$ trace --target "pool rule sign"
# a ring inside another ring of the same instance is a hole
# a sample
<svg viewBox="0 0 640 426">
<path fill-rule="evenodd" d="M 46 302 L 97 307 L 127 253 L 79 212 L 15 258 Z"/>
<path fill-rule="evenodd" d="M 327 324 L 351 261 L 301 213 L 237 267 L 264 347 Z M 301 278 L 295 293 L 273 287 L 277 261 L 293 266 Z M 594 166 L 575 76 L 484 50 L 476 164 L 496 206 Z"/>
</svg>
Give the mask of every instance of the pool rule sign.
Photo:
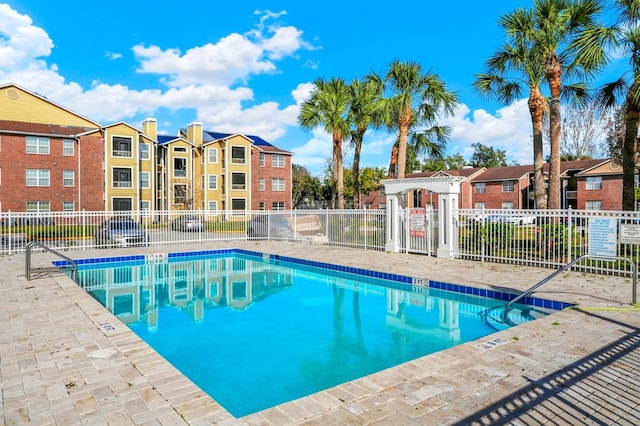
<svg viewBox="0 0 640 426">
<path fill-rule="evenodd" d="M 588 226 L 588 254 L 596 256 L 606 256 L 615 257 L 617 254 L 617 228 L 616 230 L 617 220 L 610 218 L 590 218 Z"/>
</svg>

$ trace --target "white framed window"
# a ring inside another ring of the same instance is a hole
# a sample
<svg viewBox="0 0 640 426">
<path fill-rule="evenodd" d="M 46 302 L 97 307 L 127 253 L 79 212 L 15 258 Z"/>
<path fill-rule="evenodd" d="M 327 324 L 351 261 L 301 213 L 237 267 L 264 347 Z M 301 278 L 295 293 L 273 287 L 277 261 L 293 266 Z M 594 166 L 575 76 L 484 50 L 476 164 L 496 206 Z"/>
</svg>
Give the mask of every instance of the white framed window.
<svg viewBox="0 0 640 426">
<path fill-rule="evenodd" d="M 185 184 L 175 184 L 174 187 L 174 204 L 186 204 L 187 200 L 187 185 Z"/>
<path fill-rule="evenodd" d="M 502 184 L 502 192 L 514 192 L 514 182 L 512 181 L 504 181 Z"/>
<path fill-rule="evenodd" d="M 133 157 L 132 150 L 132 138 L 128 137 L 122 137 L 114 136 L 112 139 L 112 147 L 113 145 L 112 154 L 113 157 L 129 157 L 129 158 Z"/>
<path fill-rule="evenodd" d="M 132 181 L 132 172 L 131 168 L 113 168 L 113 173 L 112 186 L 115 188 L 133 188 Z"/>
<path fill-rule="evenodd" d="M 514 209 L 514 202 L 512 201 L 503 201 L 502 204 L 502 209 Z"/>
<path fill-rule="evenodd" d="M 50 140 L 48 137 L 30 136 L 26 136 L 26 153 L 33 154 L 37 154 L 50 155 Z"/>
<path fill-rule="evenodd" d="M 259 181 L 259 191 L 265 191 L 265 178 L 260 178 Z"/>
<path fill-rule="evenodd" d="M 149 211 L 150 209 L 150 201 L 140 201 L 140 210 L 143 211 Z"/>
<path fill-rule="evenodd" d="M 50 210 L 50 202 L 48 201 L 27 201 L 26 206 L 26 211 L 29 212 L 49 212 Z"/>
<path fill-rule="evenodd" d="M 246 147 L 242 146 L 232 146 L 231 149 L 231 163 L 234 164 L 246 164 Z"/>
<path fill-rule="evenodd" d="M 232 215 L 235 216 L 242 216 L 246 215 L 246 199 L 242 198 L 232 198 L 231 203 Z"/>
<path fill-rule="evenodd" d="M 486 191 L 486 184 L 483 182 L 479 182 L 474 185 L 474 192 L 477 193 L 485 193 Z"/>
<path fill-rule="evenodd" d="M 72 156 L 74 155 L 75 145 L 74 140 L 70 139 L 64 139 L 63 142 L 63 156 Z"/>
<path fill-rule="evenodd" d="M 209 201 L 208 204 L 208 209 L 209 215 L 213 215 L 217 214 L 218 206 L 218 202 L 216 201 Z"/>
<path fill-rule="evenodd" d="M 384 186 L 381 186 L 379 189 L 379 196 L 384 196 L 385 194 L 385 190 Z"/>
<path fill-rule="evenodd" d="M 264 211 L 265 209 L 265 202 L 260 202 L 259 205 L 259 209 L 260 211 Z"/>
<path fill-rule="evenodd" d="M 218 185 L 217 184 L 217 175 L 213 174 L 209 174 L 211 175 L 208 175 L 208 189 L 213 190 L 217 190 Z"/>
<path fill-rule="evenodd" d="M 598 200 L 589 200 L 587 201 L 586 202 L 585 209 L 588 210 L 602 210 L 602 201 Z"/>
<path fill-rule="evenodd" d="M 285 202 L 283 201 L 274 201 L 276 202 L 272 202 L 272 210 L 284 210 L 285 208 Z"/>
<path fill-rule="evenodd" d="M 591 177 L 587 177 L 586 180 L 586 190 L 601 190 L 602 188 L 602 177 L 600 176 L 595 176 Z"/>
<path fill-rule="evenodd" d="M 183 157 L 175 157 L 173 163 L 174 167 L 173 168 L 173 176 L 176 177 L 187 177 L 187 159 Z"/>
<path fill-rule="evenodd" d="M 50 187 L 50 170 L 44 169 L 26 169 L 26 186 L 35 186 Z"/>
<path fill-rule="evenodd" d="M 151 187 L 150 180 L 150 172 L 140 172 L 140 188 L 147 189 Z"/>
<path fill-rule="evenodd" d="M 141 161 L 142 160 L 149 160 L 150 158 L 150 145 L 146 143 L 141 142 L 139 145 L 139 149 L 140 153 L 139 153 Z"/>
<path fill-rule="evenodd" d="M 75 208 L 74 203 L 73 201 L 63 201 L 63 211 L 66 212 L 74 211 Z"/>
<path fill-rule="evenodd" d="M 208 162 L 212 164 L 217 164 L 218 162 L 218 149 L 216 148 L 208 148 L 207 153 L 208 151 Z"/>
<path fill-rule="evenodd" d="M 173 152 L 178 152 L 183 153 L 187 152 L 187 148 L 183 146 L 173 146 L 172 149 Z"/>
<path fill-rule="evenodd" d="M 232 173 L 231 178 L 232 182 L 231 183 L 231 189 L 234 190 L 246 190 L 246 175 L 245 173 L 241 173 L 235 172 L 237 173 Z"/>
<path fill-rule="evenodd" d="M 284 168 L 285 166 L 285 156 L 281 154 L 272 154 L 272 167 L 279 168 Z"/>
<path fill-rule="evenodd" d="M 485 202 L 475 202 L 474 204 L 474 208 L 477 209 L 482 209 L 486 208 L 486 206 Z"/>
<path fill-rule="evenodd" d="M 72 187 L 74 186 L 75 174 L 73 170 L 64 170 L 63 173 L 63 186 L 66 187 Z"/>
<path fill-rule="evenodd" d="M 259 165 L 260 167 L 264 167 L 265 165 L 265 154 L 262 152 L 260 152 L 259 157 Z"/>
<path fill-rule="evenodd" d="M 272 178 L 272 191 L 285 191 L 285 179 L 283 178 Z"/>
</svg>

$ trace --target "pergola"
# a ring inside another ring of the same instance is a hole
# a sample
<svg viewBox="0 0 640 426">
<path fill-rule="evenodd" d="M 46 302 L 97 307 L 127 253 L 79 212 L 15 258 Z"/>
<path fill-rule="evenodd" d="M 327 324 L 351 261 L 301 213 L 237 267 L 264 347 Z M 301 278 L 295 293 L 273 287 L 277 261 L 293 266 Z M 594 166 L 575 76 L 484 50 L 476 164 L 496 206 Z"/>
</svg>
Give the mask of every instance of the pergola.
<svg viewBox="0 0 640 426">
<path fill-rule="evenodd" d="M 381 182 L 385 187 L 387 220 L 386 225 L 386 234 L 385 251 L 400 252 L 400 231 L 399 210 L 403 208 L 402 202 L 404 194 L 417 189 L 425 189 L 438 194 L 438 224 L 439 222 L 437 257 L 446 258 L 451 258 L 453 253 L 453 219 L 452 210 L 458 207 L 458 196 L 460 192 L 460 185 L 466 178 L 458 176 L 440 176 L 434 177 L 394 179 L 386 179 Z"/>
</svg>

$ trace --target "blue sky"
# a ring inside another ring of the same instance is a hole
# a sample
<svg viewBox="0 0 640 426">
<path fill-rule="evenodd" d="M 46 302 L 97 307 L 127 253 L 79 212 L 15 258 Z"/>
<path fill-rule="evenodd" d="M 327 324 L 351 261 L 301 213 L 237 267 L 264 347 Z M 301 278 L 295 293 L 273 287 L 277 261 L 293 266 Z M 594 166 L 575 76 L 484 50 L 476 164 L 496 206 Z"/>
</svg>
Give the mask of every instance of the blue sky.
<svg viewBox="0 0 640 426">
<path fill-rule="evenodd" d="M 296 123 L 300 103 L 305 100 L 316 77 L 342 77 L 348 81 L 372 71 L 383 73 L 391 60 L 415 61 L 439 75 L 462 100 L 455 116 L 443 121 L 454 128 L 447 152 L 470 158 L 476 141 L 506 151 L 508 159 L 523 165 L 532 163 L 530 120 L 525 99 L 506 107 L 479 99 L 470 88 L 476 73 L 482 72 L 485 59 L 503 42 L 503 35 L 497 24 L 498 17 L 519 7 L 530 7 L 531 1 L 505 0 L 430 2 L 426 1 L 386 2 L 357 0 L 316 2 L 284 1 L 136 0 L 95 2 L 24 0 L 0 2 L 0 83 L 13 82 L 105 125 L 122 120 L 137 126 L 147 117 L 157 118 L 160 134 L 174 134 L 193 121 L 201 121 L 207 130 L 258 135 L 284 149 L 294 152 L 294 163 L 307 167 L 313 174 L 320 174 L 331 155 L 331 138 L 319 129 L 312 132 L 299 129 Z M 370 131 L 365 138 L 360 166 L 387 166 L 395 134 Z M 351 151 L 346 150 L 345 164 L 351 165 Z"/>
</svg>

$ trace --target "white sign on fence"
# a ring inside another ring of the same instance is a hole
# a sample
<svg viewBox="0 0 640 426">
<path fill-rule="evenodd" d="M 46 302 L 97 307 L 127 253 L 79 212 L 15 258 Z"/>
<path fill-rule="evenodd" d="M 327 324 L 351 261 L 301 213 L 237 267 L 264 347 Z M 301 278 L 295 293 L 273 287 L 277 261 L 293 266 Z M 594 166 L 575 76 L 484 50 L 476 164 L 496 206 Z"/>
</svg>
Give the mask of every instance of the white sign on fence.
<svg viewBox="0 0 640 426">
<path fill-rule="evenodd" d="M 634 224 L 621 224 L 620 229 L 620 244 L 640 244 L 640 225 Z"/>
<path fill-rule="evenodd" d="M 596 217 L 589 219 L 588 230 L 588 252 L 590 255 L 615 257 L 617 254 L 617 220 L 613 218 Z"/>
</svg>

